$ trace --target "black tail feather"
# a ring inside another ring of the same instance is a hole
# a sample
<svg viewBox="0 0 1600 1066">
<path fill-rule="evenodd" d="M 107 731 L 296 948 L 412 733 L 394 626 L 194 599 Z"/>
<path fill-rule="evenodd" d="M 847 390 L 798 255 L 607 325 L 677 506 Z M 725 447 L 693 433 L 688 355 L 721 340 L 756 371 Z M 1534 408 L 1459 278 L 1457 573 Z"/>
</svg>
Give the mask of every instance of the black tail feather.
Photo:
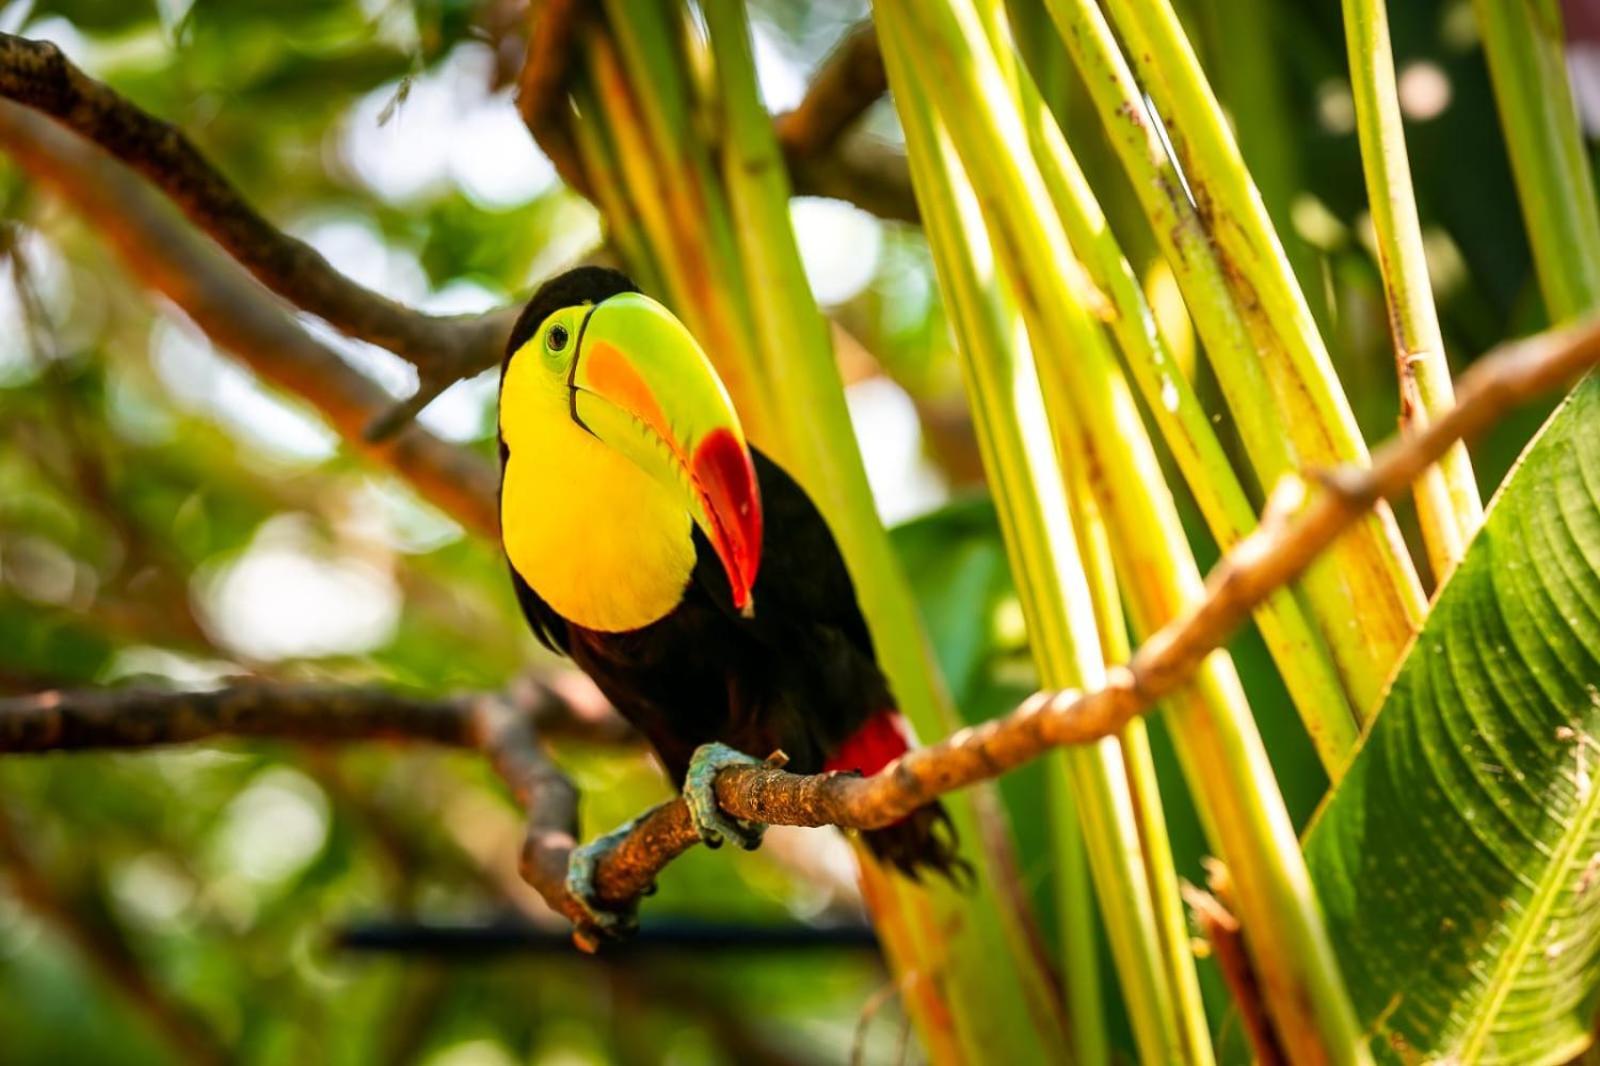
<svg viewBox="0 0 1600 1066">
<path fill-rule="evenodd" d="M 882 828 L 863 831 L 860 835 L 869 850 L 878 859 L 914 881 L 920 881 L 922 873 L 930 871 L 942 876 L 959 888 L 971 887 L 974 876 L 973 867 L 958 854 L 958 835 L 948 814 L 940 803 L 934 802 L 919 808 L 902 820 Z"/>
</svg>

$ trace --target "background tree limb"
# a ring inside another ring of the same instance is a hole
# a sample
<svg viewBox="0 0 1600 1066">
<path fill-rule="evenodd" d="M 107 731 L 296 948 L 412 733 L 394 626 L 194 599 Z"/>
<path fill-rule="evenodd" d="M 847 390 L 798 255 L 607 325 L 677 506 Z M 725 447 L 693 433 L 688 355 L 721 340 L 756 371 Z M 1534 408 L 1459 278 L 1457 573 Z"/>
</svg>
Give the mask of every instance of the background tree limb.
<svg viewBox="0 0 1600 1066">
<path fill-rule="evenodd" d="M 870 107 L 888 91 L 887 77 L 874 26 L 869 20 L 850 29 L 823 62 L 800 103 L 793 109 L 774 118 L 775 131 L 785 154 L 790 160 L 815 158 L 832 150 Z"/>
<path fill-rule="evenodd" d="M 366 439 L 365 428 L 393 403 L 388 394 L 306 330 L 278 300 L 231 259 L 182 222 L 158 194 L 129 169 L 70 131 L 26 108 L 0 101 L 0 147 L 31 175 L 64 197 L 116 250 L 140 282 L 165 294 L 219 346 L 234 353 L 265 379 L 309 400 L 354 449 L 409 480 L 422 496 L 466 526 L 489 537 L 498 536 L 497 473 L 488 458 L 445 441 L 413 424 L 381 444 Z"/>
<path fill-rule="evenodd" d="M 175 691 L 153 688 L 51 692 L 0 699 L 0 754 L 15 754 L 136 748 L 191 743 L 220 737 L 265 738 L 319 743 L 391 738 L 470 748 L 481 747 L 485 694 L 436 697 L 410 695 L 373 687 L 265 682 L 243 682 L 208 691 Z M 609 745 L 633 744 L 639 739 L 630 727 L 607 708 L 568 700 L 556 687 L 529 679 L 513 686 L 502 698 L 511 713 L 526 720 L 539 735 Z"/>
<path fill-rule="evenodd" d="M 340 274 L 317 250 L 269 223 L 178 127 L 156 117 L 74 66 L 53 43 L 0 33 L 0 96 L 42 114 L 104 149 L 162 191 L 181 212 L 269 290 L 349 336 L 384 347 L 419 368 L 418 388 L 408 400 L 372 406 L 361 435 L 371 445 L 386 440 L 453 382 L 497 365 L 519 307 L 506 307 L 476 315 L 434 316 L 400 304 Z M 777 119 L 799 193 L 844 198 L 888 219 L 917 220 L 905 157 L 879 145 L 841 142 L 841 135 L 885 90 L 881 59 L 869 24 L 852 31 L 824 66 L 799 108 Z M 567 55 L 584 9 L 583 0 L 549 0 L 532 8 L 529 49 L 519 81 L 519 108 L 531 132 L 568 185 L 581 192 L 586 188 L 561 120 Z"/>
<path fill-rule="evenodd" d="M 283 232 L 261 216 L 179 128 L 152 115 L 73 65 L 54 44 L 0 33 L 0 96 L 41 112 L 104 149 L 158 187 L 190 219 L 269 289 L 347 334 L 391 350 L 430 375 L 472 373 L 497 363 L 515 314 L 511 309 L 469 316 L 432 316 L 402 305 L 353 281 L 338 271 L 313 247 Z"/>
</svg>

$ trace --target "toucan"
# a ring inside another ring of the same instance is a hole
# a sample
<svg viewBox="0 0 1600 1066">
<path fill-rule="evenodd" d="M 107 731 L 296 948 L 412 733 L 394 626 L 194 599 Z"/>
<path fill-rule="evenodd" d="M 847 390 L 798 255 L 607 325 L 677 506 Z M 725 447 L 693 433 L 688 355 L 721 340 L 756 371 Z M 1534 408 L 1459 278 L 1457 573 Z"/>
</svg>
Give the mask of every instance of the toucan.
<svg viewBox="0 0 1600 1066">
<path fill-rule="evenodd" d="M 728 838 L 754 849 L 764 828 L 723 814 L 711 786 L 719 769 L 782 751 L 795 772 L 877 772 L 907 750 L 910 737 L 879 664 L 844 561 L 823 516 L 798 483 L 747 440 L 732 401 L 706 353 L 676 316 L 618 271 L 588 265 L 557 276 L 537 290 L 513 327 L 502 366 L 498 418 L 502 539 L 518 601 L 536 638 L 583 668 L 618 711 L 645 736 L 686 798 L 696 830 L 711 847 Z M 965 867 L 944 810 L 932 803 L 894 825 L 860 834 L 876 858 L 911 877 L 931 870 L 955 879 Z M 616 833 L 575 851 L 568 886 L 602 932 L 615 932 L 632 919 L 597 906 L 590 881 L 594 862 Z"/>
</svg>

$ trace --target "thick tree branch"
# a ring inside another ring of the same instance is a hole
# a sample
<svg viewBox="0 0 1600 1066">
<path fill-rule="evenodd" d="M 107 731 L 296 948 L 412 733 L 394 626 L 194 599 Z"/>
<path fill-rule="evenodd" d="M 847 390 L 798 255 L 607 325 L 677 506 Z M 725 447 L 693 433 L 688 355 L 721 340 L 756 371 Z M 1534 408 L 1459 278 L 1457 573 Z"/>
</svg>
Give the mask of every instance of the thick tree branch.
<svg viewBox="0 0 1600 1066">
<path fill-rule="evenodd" d="M 942 793 L 1002 774 L 1060 745 L 1087 743 L 1115 733 L 1189 680 L 1199 665 L 1237 629 L 1264 598 L 1291 580 L 1380 500 L 1400 495 L 1456 441 L 1483 431 L 1509 408 L 1572 380 L 1600 363 L 1600 321 L 1522 341 L 1482 360 L 1460 379 L 1457 404 L 1415 437 L 1395 440 L 1375 452 L 1371 468 L 1335 470 L 1314 487 L 1292 478 L 1277 489 L 1258 528 L 1225 556 L 1209 578 L 1207 596 L 1194 610 L 1157 631 L 1096 692 L 1038 692 L 1009 713 L 903 756 L 872 778 L 833 773 L 803 776 L 771 768 L 729 768 L 715 780 L 719 804 L 736 817 L 776 824 L 873 828 L 894 822 Z M 403 702 L 383 694 L 334 692 L 309 702 L 304 691 L 277 689 L 276 704 L 257 688 L 191 695 L 123 693 L 53 694 L 0 702 L 0 751 L 178 742 L 226 732 L 339 740 L 363 735 L 408 736 L 483 751 L 530 815 L 521 871 L 555 909 L 577 921 L 582 915 L 565 891 L 565 877 L 575 838 L 575 793 L 537 744 L 535 708 L 550 698 L 548 693 L 534 697 Z M 619 908 L 631 904 L 670 861 L 698 841 L 682 799 L 653 809 L 596 867 L 596 888 L 603 902 Z"/>
<path fill-rule="evenodd" d="M 343 332 L 391 350 L 415 365 L 429 378 L 464 376 L 496 364 L 515 315 L 510 309 L 474 316 L 431 316 L 396 303 L 341 274 L 313 247 L 279 230 L 258 213 L 180 129 L 152 115 L 72 65 L 54 44 L 0 33 L 0 96 L 41 112 L 104 149 L 160 188 L 194 224 L 206 232 L 262 283 L 299 308 L 320 317 Z"/>
<path fill-rule="evenodd" d="M 392 402 L 390 396 L 308 332 L 280 302 L 236 264 L 182 222 L 156 192 L 131 171 L 85 141 L 30 110 L 0 100 L 0 147 L 25 170 L 63 196 L 119 253 L 139 281 L 167 295 L 219 346 L 233 352 L 265 379 L 309 400 L 355 449 L 406 477 L 425 498 L 470 528 L 493 537 L 498 532 L 497 475 L 487 458 L 441 440 L 413 424 L 381 444 L 366 439 L 365 430 Z"/>
</svg>

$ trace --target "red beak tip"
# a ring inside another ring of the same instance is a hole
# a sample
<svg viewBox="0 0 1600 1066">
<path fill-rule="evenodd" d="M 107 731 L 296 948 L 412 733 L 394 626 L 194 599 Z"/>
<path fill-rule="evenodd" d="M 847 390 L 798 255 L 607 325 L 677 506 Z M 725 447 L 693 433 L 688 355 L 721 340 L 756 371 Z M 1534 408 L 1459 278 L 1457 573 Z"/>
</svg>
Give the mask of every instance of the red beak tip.
<svg viewBox="0 0 1600 1066">
<path fill-rule="evenodd" d="M 730 429 L 718 428 L 709 433 L 694 450 L 693 470 L 715 528 L 711 538 L 729 578 L 735 607 L 743 612 L 750 609 L 751 593 L 759 569 L 762 545 L 762 514 L 758 483 L 750 454 L 741 440 Z"/>
</svg>

